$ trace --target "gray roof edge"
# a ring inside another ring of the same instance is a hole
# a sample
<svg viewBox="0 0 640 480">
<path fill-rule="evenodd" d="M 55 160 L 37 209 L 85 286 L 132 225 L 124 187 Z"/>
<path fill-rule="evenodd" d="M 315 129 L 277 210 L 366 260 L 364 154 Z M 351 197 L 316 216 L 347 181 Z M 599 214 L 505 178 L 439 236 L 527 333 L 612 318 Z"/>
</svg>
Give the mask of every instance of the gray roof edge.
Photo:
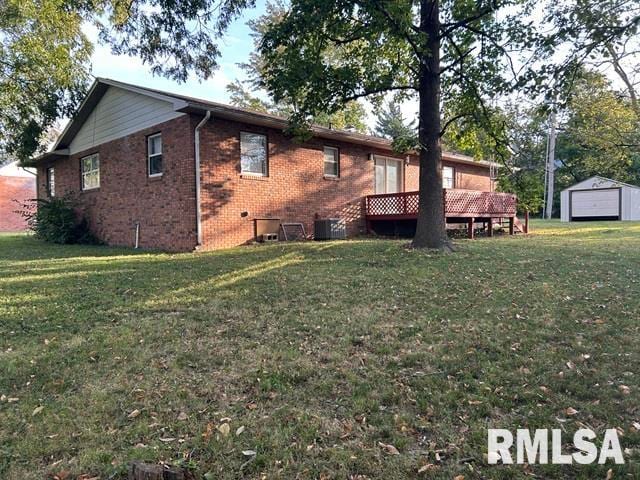
<svg viewBox="0 0 640 480">
<path fill-rule="evenodd" d="M 174 110 L 180 112 L 189 113 L 204 112 L 210 110 L 215 118 L 216 114 L 223 118 L 234 118 L 248 123 L 269 126 L 273 128 L 285 128 L 288 124 L 288 119 L 271 114 L 205 100 L 131 84 L 103 77 L 96 77 L 85 98 L 78 109 L 76 114 L 69 122 L 50 151 L 33 159 L 32 163 L 36 163 L 48 157 L 61 155 L 71 142 L 88 116 L 103 96 L 107 89 L 112 86 L 172 103 Z M 392 151 L 392 142 L 387 139 L 345 130 L 333 129 L 316 125 L 312 125 L 312 133 L 318 137 L 371 146 Z M 499 163 L 483 160 L 476 160 L 472 157 L 452 152 L 442 151 L 443 159 L 447 161 L 476 165 L 488 168 L 492 166 L 500 167 Z"/>
<path fill-rule="evenodd" d="M 640 186 L 630 184 L 609 178 L 598 175 L 594 175 L 565 188 L 560 192 L 568 191 L 577 185 L 587 182 L 594 179 L 599 179 L 632 188 L 640 189 Z"/>
</svg>

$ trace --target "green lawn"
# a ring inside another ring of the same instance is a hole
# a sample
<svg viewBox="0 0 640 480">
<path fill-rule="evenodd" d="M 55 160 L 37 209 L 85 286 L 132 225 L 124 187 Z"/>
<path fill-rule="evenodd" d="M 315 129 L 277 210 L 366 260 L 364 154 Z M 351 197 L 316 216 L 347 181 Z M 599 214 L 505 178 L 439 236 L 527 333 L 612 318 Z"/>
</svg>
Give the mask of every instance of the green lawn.
<svg viewBox="0 0 640 480">
<path fill-rule="evenodd" d="M 457 241 L 458 251 L 450 256 L 405 250 L 406 241 L 373 240 L 246 247 L 211 253 L 169 255 L 112 248 L 46 245 L 25 236 L 0 235 L 0 478 L 4 480 L 44 479 L 55 474 L 120 479 L 132 459 L 188 464 L 209 478 L 391 479 L 410 478 L 476 479 L 549 478 L 604 478 L 611 467 L 615 478 L 640 478 L 640 434 L 632 425 L 640 420 L 640 223 L 597 223 L 574 225 L 536 222 L 533 235 Z M 486 464 L 486 428 L 563 428 L 568 442 L 576 429 L 586 426 L 599 431 L 619 427 L 627 465 L 561 466 L 490 466 Z M 395 445 L 400 455 L 391 455 L 379 443 Z"/>
</svg>

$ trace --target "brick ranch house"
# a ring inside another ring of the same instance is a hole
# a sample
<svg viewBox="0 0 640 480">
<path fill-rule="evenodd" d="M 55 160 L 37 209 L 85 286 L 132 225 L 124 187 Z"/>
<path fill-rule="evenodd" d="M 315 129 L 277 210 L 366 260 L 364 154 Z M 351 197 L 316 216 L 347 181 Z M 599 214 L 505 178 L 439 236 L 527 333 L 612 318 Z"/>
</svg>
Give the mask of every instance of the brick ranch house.
<svg viewBox="0 0 640 480">
<path fill-rule="evenodd" d="M 394 155 L 389 141 L 348 131 L 313 127 L 313 139 L 299 144 L 282 133 L 288 122 L 279 117 L 106 79 L 97 79 L 75 116 L 61 135 L 51 151 L 33 160 L 37 170 L 38 198 L 74 194 L 94 234 L 109 245 L 134 246 L 137 237 L 140 247 L 177 251 L 224 248 L 244 244 L 255 239 L 255 219 L 275 218 L 283 222 L 301 222 L 311 234 L 315 218 L 339 218 L 345 222 L 348 235 L 362 234 L 375 218 L 367 216 L 374 200 L 403 202 L 403 210 L 388 205 L 376 213 L 407 215 L 407 197 L 397 196 L 418 189 L 418 158 Z M 493 192 L 492 164 L 445 152 L 443 164 L 444 186 L 461 191 Z"/>
</svg>

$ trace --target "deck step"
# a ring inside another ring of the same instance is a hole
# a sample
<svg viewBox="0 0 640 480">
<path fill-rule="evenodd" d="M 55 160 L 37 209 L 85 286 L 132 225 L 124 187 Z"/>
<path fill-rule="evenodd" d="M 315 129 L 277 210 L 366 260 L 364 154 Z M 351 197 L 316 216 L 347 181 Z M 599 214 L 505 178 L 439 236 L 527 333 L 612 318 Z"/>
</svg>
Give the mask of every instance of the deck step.
<svg viewBox="0 0 640 480">
<path fill-rule="evenodd" d="M 516 216 L 514 218 L 514 226 L 516 231 L 522 233 L 526 233 L 526 231 L 524 223 Z"/>
<path fill-rule="evenodd" d="M 514 218 L 514 233 L 526 233 L 525 225 L 516 215 Z M 499 219 L 501 220 L 495 223 L 496 224 L 504 229 L 509 229 L 509 218 L 504 217 Z"/>
</svg>

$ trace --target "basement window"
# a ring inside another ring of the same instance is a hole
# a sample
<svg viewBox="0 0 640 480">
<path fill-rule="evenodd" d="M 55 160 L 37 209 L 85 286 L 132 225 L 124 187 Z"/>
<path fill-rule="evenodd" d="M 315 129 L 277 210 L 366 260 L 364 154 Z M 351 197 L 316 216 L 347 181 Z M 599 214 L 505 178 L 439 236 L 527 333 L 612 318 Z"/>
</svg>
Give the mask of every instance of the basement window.
<svg viewBox="0 0 640 480">
<path fill-rule="evenodd" d="M 100 187 L 99 154 L 96 153 L 82 158 L 81 161 L 82 190 L 88 190 L 95 189 Z"/>
<path fill-rule="evenodd" d="M 148 175 L 151 177 L 161 176 L 163 172 L 163 167 L 162 162 L 163 158 L 162 153 L 162 139 L 161 134 L 156 134 L 148 137 L 147 138 L 148 166 Z"/>
<path fill-rule="evenodd" d="M 241 161 L 241 174 L 245 174 L 261 176 L 267 176 L 268 172 L 267 149 L 267 138 L 265 135 L 246 132 L 241 132 L 240 137 Z"/>
<path fill-rule="evenodd" d="M 453 167 L 443 166 L 442 169 L 442 176 L 443 188 L 455 188 L 455 171 Z"/>
<path fill-rule="evenodd" d="M 55 195 L 55 171 L 53 167 L 48 167 L 46 173 L 47 189 L 47 193 L 49 197 L 54 197 Z"/>
<path fill-rule="evenodd" d="M 330 147 L 324 147 L 324 168 L 323 172 L 325 177 L 339 177 L 339 163 L 340 157 L 338 148 Z"/>
</svg>

